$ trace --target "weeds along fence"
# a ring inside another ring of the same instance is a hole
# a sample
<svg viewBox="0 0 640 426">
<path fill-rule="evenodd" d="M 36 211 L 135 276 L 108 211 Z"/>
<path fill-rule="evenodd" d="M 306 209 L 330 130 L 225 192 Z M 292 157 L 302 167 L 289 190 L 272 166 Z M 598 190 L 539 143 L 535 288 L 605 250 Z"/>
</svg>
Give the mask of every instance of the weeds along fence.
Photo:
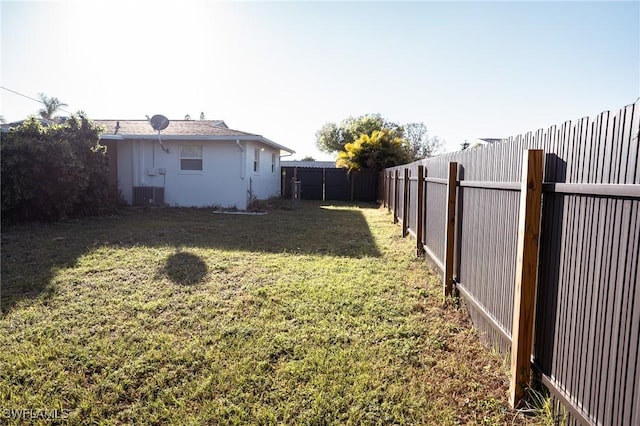
<svg viewBox="0 0 640 426">
<path fill-rule="evenodd" d="M 472 321 L 488 340 L 511 358 L 511 403 L 519 403 L 532 371 L 567 410 L 569 424 L 640 425 L 640 169 L 639 164 L 640 102 L 622 108 L 617 114 L 610 112 L 514 137 L 484 148 L 448 154 L 385 170 L 379 178 L 379 198 L 402 226 L 403 235 L 416 237 L 418 254 L 425 253 L 443 273 L 444 294 L 458 294 L 469 310 Z"/>
</svg>

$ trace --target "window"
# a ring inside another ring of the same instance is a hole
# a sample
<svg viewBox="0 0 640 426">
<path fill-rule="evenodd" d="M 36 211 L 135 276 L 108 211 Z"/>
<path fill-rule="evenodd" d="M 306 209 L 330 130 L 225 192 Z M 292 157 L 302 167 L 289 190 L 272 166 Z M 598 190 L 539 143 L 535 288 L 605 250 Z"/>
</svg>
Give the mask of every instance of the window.
<svg viewBox="0 0 640 426">
<path fill-rule="evenodd" d="M 275 173 L 276 169 L 276 154 L 274 153 L 272 153 L 271 158 L 271 170 L 272 174 Z"/>
<path fill-rule="evenodd" d="M 203 170 L 202 150 L 202 146 L 189 145 L 185 146 L 180 146 L 180 171 L 187 172 L 198 172 Z"/>
<path fill-rule="evenodd" d="M 260 150 L 258 149 L 254 149 L 254 153 L 253 170 L 256 175 L 259 171 L 260 155 Z"/>
</svg>

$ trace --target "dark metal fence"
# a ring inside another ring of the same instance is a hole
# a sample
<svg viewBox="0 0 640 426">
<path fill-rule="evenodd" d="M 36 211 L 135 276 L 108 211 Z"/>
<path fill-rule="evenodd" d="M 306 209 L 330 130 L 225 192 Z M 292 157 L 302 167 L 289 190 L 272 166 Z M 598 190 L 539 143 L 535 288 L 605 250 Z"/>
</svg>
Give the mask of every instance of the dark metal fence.
<svg viewBox="0 0 640 426">
<path fill-rule="evenodd" d="M 282 186 L 286 199 L 291 197 L 291 184 L 292 179 L 300 181 L 302 186 L 301 191 L 301 197 L 308 200 L 357 201 L 376 201 L 378 188 L 378 173 L 373 170 L 364 169 L 360 171 L 349 173 L 347 169 L 339 168 L 286 167 L 282 167 Z"/>
<path fill-rule="evenodd" d="M 640 102 L 621 109 L 617 114 L 604 112 L 593 119 L 586 118 L 515 137 L 501 143 L 474 150 L 449 154 L 386 170 L 380 176 L 379 198 L 408 232 L 417 238 L 418 245 L 446 275 L 448 260 L 453 264 L 452 278 L 461 298 L 467 305 L 473 322 L 502 353 L 509 353 L 516 343 L 512 336 L 522 308 L 517 302 L 518 263 L 521 259 L 519 233 L 539 231 L 523 228 L 522 193 L 530 189 L 523 175 L 523 152 L 536 149 L 544 152 L 544 177 L 539 232 L 534 269 L 537 264 L 537 283 L 534 295 L 535 317 L 531 319 L 533 338 L 531 366 L 551 392 L 569 410 L 569 424 L 636 425 L 640 424 L 640 174 Z M 455 213 L 448 224 L 447 211 L 451 186 Z M 454 232 L 448 251 L 447 225 L 453 226 Z M 452 162 L 457 176 L 452 182 L 449 173 Z M 425 174 L 419 186 L 418 173 Z"/>
</svg>

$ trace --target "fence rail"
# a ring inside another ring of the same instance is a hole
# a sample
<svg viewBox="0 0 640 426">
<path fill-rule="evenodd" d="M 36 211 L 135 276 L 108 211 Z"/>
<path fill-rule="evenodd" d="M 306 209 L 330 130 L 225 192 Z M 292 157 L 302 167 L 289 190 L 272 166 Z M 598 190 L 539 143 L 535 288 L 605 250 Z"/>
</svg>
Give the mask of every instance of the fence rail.
<svg viewBox="0 0 640 426">
<path fill-rule="evenodd" d="M 379 178 L 379 200 L 393 213 L 394 221 L 402 223 L 403 235 L 415 236 L 418 255 L 425 253 L 442 272 L 445 295 L 456 291 L 468 308 L 472 321 L 501 352 L 512 356 L 511 400 L 517 404 L 532 367 L 557 400 L 569 410 L 569 424 L 640 425 L 640 152 L 640 103 L 622 108 L 616 115 L 610 112 L 510 138 L 505 142 L 475 150 L 453 153 L 385 170 Z M 530 155 L 539 151 L 542 180 L 538 184 L 525 174 L 532 166 Z M 533 190 L 541 190 L 541 198 L 526 195 Z"/>
</svg>

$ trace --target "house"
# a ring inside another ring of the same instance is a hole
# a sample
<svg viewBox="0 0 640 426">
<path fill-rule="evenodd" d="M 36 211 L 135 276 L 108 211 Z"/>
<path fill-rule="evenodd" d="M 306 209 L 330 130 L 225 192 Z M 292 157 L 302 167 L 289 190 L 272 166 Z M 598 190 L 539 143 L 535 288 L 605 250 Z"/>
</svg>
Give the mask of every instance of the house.
<svg viewBox="0 0 640 426">
<path fill-rule="evenodd" d="M 153 203 L 189 207 L 219 206 L 245 209 L 252 199 L 263 199 L 280 194 L 280 160 L 282 155 L 292 155 L 294 151 L 259 135 L 231 129 L 222 120 L 171 120 L 166 128 L 158 133 L 147 120 L 93 120 L 106 128 L 101 137 L 101 144 L 106 145 L 111 167 L 111 181 L 117 185 L 127 203 L 136 205 Z"/>
<path fill-rule="evenodd" d="M 504 141 L 506 139 L 496 138 L 479 138 L 474 140 L 474 141 L 470 143 L 468 149 L 474 149 L 490 145 L 495 143 L 499 143 Z"/>
</svg>

